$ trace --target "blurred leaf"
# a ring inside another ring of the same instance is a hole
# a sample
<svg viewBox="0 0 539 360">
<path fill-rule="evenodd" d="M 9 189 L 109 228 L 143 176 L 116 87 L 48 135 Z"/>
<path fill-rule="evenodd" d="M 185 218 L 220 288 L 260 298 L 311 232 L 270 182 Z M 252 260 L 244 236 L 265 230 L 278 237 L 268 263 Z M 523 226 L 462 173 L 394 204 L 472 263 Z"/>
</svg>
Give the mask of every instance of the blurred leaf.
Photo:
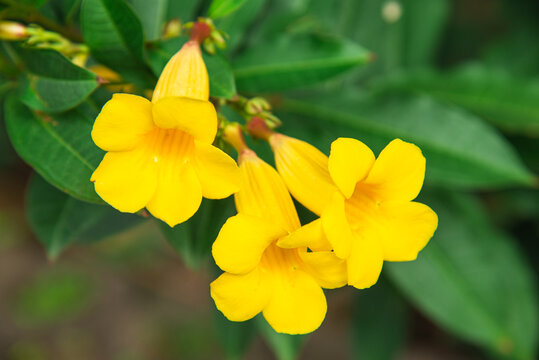
<svg viewBox="0 0 539 360">
<path fill-rule="evenodd" d="M 179 19 L 184 23 L 195 20 L 196 16 L 195 12 L 196 8 L 199 3 L 199 0 L 183 0 L 179 1 L 175 0 L 169 0 L 166 19 L 167 21 L 175 18 Z"/>
<path fill-rule="evenodd" d="M 524 166 L 512 147 L 490 127 L 479 119 L 456 108 L 444 106 L 426 97 L 398 97 L 368 98 L 357 93 L 350 92 L 339 96 L 330 95 L 302 100 L 284 100 L 283 107 L 286 112 L 302 116 L 298 119 L 288 119 L 285 114 L 280 115 L 286 126 L 299 127 L 297 135 L 313 142 L 324 151 L 333 139 L 328 135 L 354 137 L 365 142 L 376 150 L 380 150 L 395 137 L 412 142 L 421 148 L 427 159 L 427 181 L 442 185 L 470 188 L 487 188 L 510 185 L 531 185 L 535 179 Z M 309 127 L 313 128 L 311 137 L 307 136 Z"/>
<path fill-rule="evenodd" d="M 308 36 L 304 37 L 283 37 L 271 43 L 261 43 L 245 52 L 233 62 L 233 66 L 239 91 L 255 93 L 283 91 L 315 84 L 339 75 L 349 70 L 366 64 L 369 59 L 370 53 L 357 44 L 341 39 Z"/>
<path fill-rule="evenodd" d="M 426 201 L 439 215 L 439 226 L 434 237 L 420 254 L 417 261 L 405 263 L 386 263 L 386 268 L 393 281 L 416 306 L 434 321 L 460 337 L 506 357 L 517 359 L 536 359 L 539 319 L 537 292 L 531 269 L 517 247 L 514 240 L 493 228 L 482 207 L 471 197 L 446 192 L 435 197 L 429 197 Z"/>
<path fill-rule="evenodd" d="M 372 72 L 390 72 L 402 67 L 415 67 L 427 65 L 431 62 L 449 13 L 449 2 L 445 0 L 403 0 L 399 1 L 373 0 L 371 1 L 357 1 L 354 8 L 346 13 L 354 18 L 346 22 L 351 25 L 347 32 L 348 35 L 375 53 L 378 60 L 368 69 Z M 394 12 L 394 21 L 390 20 L 390 12 Z M 393 11 L 389 11 L 389 6 L 393 6 Z M 400 8 L 400 13 L 395 8 Z"/>
<path fill-rule="evenodd" d="M 146 40 L 150 41 L 157 40 L 161 35 L 166 16 L 166 13 L 168 8 L 169 0 L 154 0 L 150 1 L 146 0 L 130 0 L 131 5 L 141 21 L 143 27 Z"/>
<path fill-rule="evenodd" d="M 143 29 L 140 21 L 129 5 L 123 0 L 84 0 L 81 9 L 81 27 L 85 42 L 89 47 L 92 55 L 95 59 L 126 77 L 140 79 L 148 76 L 147 69 L 144 63 L 143 45 L 144 41 Z"/>
<path fill-rule="evenodd" d="M 246 351 L 247 351 L 253 340 L 256 332 L 256 328 L 253 320 L 241 322 L 234 322 L 230 321 L 218 310 L 214 309 L 214 313 L 216 314 L 216 321 L 217 335 L 224 349 L 225 357 L 228 360 L 239 360 L 243 359 Z"/>
<path fill-rule="evenodd" d="M 35 278 L 28 282 L 22 284 L 14 299 L 12 315 L 17 323 L 23 326 L 33 326 L 48 325 L 60 322 L 64 322 L 78 316 L 87 309 L 92 302 L 95 294 L 94 285 L 89 277 L 75 272 L 71 269 L 60 270 L 56 269 L 38 274 Z"/>
<path fill-rule="evenodd" d="M 373 360 L 387 360 L 396 359 L 399 351 L 404 347 L 407 335 L 408 315 L 406 304 L 400 296 L 393 290 L 387 282 L 379 281 L 376 285 L 366 291 L 356 294 L 355 299 L 352 335 L 353 350 L 355 354 L 354 358 Z"/>
<path fill-rule="evenodd" d="M 209 74 L 210 82 L 210 94 L 212 97 L 231 98 L 236 94 L 236 90 L 233 73 L 228 62 L 221 53 L 210 55 L 203 51 L 203 57 Z M 183 36 L 153 43 L 148 53 L 150 65 L 156 76 L 159 76 L 164 67 L 170 59 L 183 45 L 189 39 Z"/>
<path fill-rule="evenodd" d="M 292 335 L 277 333 L 265 320 L 262 315 L 258 315 L 255 319 L 258 328 L 263 337 L 268 345 L 273 351 L 277 360 L 293 360 L 298 359 L 302 346 L 308 337 L 308 335 Z"/>
<path fill-rule="evenodd" d="M 404 91 L 426 93 L 440 100 L 450 102 L 467 109 L 488 120 L 504 130 L 537 137 L 539 133 L 539 81 L 532 81 L 515 78 L 502 70 L 482 66 L 477 64 L 462 67 L 453 72 L 444 74 L 431 71 L 424 71 L 405 75 L 389 81 L 384 87 Z"/>
<path fill-rule="evenodd" d="M 236 11 L 240 8 L 245 4 L 246 0 L 213 0 L 208 11 L 208 16 L 215 19 L 223 17 L 230 15 Z"/>
<path fill-rule="evenodd" d="M 22 101 L 35 109 L 50 112 L 61 112 L 73 108 L 83 102 L 98 86 L 97 77 L 94 73 L 77 66 L 61 54 L 53 50 L 37 50 L 18 47 L 17 52 L 21 60 L 28 70 L 28 78 L 27 87 L 24 91 L 21 96 Z"/>
<path fill-rule="evenodd" d="M 18 100 L 15 96 L 11 95 L 7 99 L 5 105 L 5 120 L 9 137 L 18 155 L 31 166 L 46 180 L 61 190 L 79 199 L 90 202 L 103 203 L 95 192 L 94 187 L 90 180 L 91 175 L 105 154 L 93 144 L 90 135 L 96 112 L 85 103 L 78 107 L 66 113 L 53 115 L 48 115 L 32 111 Z"/>
<path fill-rule="evenodd" d="M 234 214 L 234 210 L 232 198 L 228 198 L 221 200 L 212 200 L 204 199 L 199 209 L 193 217 L 186 222 L 172 228 L 163 222 L 159 222 L 161 230 L 167 240 L 180 255 L 189 268 L 196 269 L 207 263 L 210 257 L 211 247 L 218 234 L 219 230 L 228 218 Z"/>
<path fill-rule="evenodd" d="M 68 246 L 73 243 L 88 242 L 98 240 L 139 223 L 142 219 L 136 215 L 119 213 L 111 207 L 81 202 L 58 190 L 46 182 L 40 176 L 34 176 L 31 180 L 26 198 L 26 208 L 28 220 L 32 229 L 45 248 L 49 257 L 54 259 Z"/>
</svg>

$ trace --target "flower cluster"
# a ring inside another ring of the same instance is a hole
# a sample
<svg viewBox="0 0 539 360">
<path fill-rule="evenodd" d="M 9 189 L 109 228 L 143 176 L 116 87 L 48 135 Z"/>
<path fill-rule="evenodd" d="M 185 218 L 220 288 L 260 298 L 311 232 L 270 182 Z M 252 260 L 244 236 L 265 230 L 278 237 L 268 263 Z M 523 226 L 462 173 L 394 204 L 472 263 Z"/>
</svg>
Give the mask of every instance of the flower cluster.
<svg viewBox="0 0 539 360">
<path fill-rule="evenodd" d="M 261 313 L 277 332 L 292 334 L 309 333 L 318 328 L 324 319 L 327 308 L 324 290 L 349 285 L 362 289 L 377 283 L 384 261 L 413 261 L 432 236 L 437 226 L 437 216 L 428 206 L 414 201 L 422 187 L 425 171 L 425 159 L 417 146 L 397 139 L 390 142 L 377 158 L 367 146 L 355 139 L 340 138 L 333 142 L 329 157 L 307 143 L 270 130 L 265 119 L 252 115 L 246 129 L 252 136 L 268 141 L 275 155 L 276 170 L 246 146 L 240 124 L 222 123 L 222 137 L 238 151 L 238 163 L 214 145 L 218 127 L 217 111 L 209 100 L 209 78 L 200 50 L 200 42 L 205 38 L 198 33 L 167 64 L 157 83 L 151 102 L 142 97 L 118 93 L 104 106 L 95 123 L 92 134 L 93 141 L 107 153 L 92 177 L 96 191 L 106 202 L 123 212 L 137 212 L 145 207 L 154 216 L 173 226 L 189 219 L 197 210 L 203 197 L 217 199 L 234 194 L 237 214 L 226 221 L 213 245 L 212 252 L 216 264 L 225 272 L 211 284 L 211 295 L 218 309 L 231 321 L 245 321 Z M 291 195 L 320 218 L 301 226 Z M 263 102 L 258 113 L 266 113 L 269 108 Z"/>
</svg>

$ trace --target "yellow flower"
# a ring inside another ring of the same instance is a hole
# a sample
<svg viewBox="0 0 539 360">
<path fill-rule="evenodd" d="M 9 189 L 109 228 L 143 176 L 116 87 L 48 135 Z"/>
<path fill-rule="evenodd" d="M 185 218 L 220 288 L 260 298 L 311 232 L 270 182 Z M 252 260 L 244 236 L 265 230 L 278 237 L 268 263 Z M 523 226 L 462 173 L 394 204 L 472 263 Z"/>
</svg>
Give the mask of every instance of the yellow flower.
<svg viewBox="0 0 539 360">
<path fill-rule="evenodd" d="M 329 159 L 318 150 L 304 142 L 279 134 L 271 134 L 269 140 L 275 155 L 277 168 L 295 198 L 320 216 L 317 226 L 330 243 L 336 255 L 347 260 L 348 284 L 360 288 L 370 287 L 377 282 L 384 261 L 415 261 L 419 251 L 425 247 L 437 227 L 437 215 L 426 205 L 412 201 L 419 193 L 423 183 L 425 171 L 425 159 L 417 146 L 397 139 L 392 141 L 380 154 L 377 159 L 368 147 L 356 139 L 340 138 L 332 143 Z M 304 238 L 297 241 L 288 241 L 288 246 L 306 245 Z"/>
<path fill-rule="evenodd" d="M 322 288 L 336 288 L 346 284 L 346 269 L 344 261 L 336 257 L 330 249 L 330 245 L 323 239 L 310 238 L 310 225 L 300 228 L 300 223 L 291 198 L 282 180 L 273 168 L 261 160 L 251 150 L 245 149 L 241 153 L 239 162 L 242 181 L 242 187 L 235 197 L 238 215 L 229 218 L 221 230 L 212 248 L 213 256 L 217 264 L 225 273 L 211 284 L 211 295 L 218 309 L 231 321 L 246 321 L 261 312 L 270 325 L 278 332 L 292 334 L 302 334 L 311 332 L 319 327 L 325 316 L 327 304 Z M 308 252 L 306 246 L 282 248 L 281 243 L 292 241 L 296 238 L 308 239 L 315 251 Z"/>
<path fill-rule="evenodd" d="M 173 226 L 190 218 L 198 210 L 202 197 L 213 199 L 227 197 L 239 189 L 239 172 L 235 161 L 225 153 L 212 145 L 217 131 L 217 118 L 215 110 L 209 99 L 209 85 L 207 72 L 197 41 L 188 41 L 166 66 L 158 82 L 151 102 L 140 96 L 125 94 L 116 94 L 106 103 L 94 124 L 92 138 L 96 145 L 107 152 L 103 160 L 91 177 L 97 193 L 107 202 L 120 211 L 134 213 L 146 207 L 152 215 Z"/>
</svg>

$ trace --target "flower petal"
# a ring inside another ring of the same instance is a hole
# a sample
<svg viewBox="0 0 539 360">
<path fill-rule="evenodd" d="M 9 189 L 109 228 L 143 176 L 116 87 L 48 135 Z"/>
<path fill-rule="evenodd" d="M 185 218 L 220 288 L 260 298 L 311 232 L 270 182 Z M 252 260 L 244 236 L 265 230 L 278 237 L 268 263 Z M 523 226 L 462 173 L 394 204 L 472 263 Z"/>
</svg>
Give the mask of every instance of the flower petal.
<svg viewBox="0 0 539 360">
<path fill-rule="evenodd" d="M 270 300 L 267 306 L 263 309 L 263 314 L 265 318 L 276 332 L 289 334 L 304 334 L 309 333 L 317 329 L 321 324 L 324 319 L 327 310 L 327 306 L 325 296 L 321 288 L 311 276 L 301 270 L 297 270 L 292 272 L 284 272 L 275 274 L 273 292 Z"/>
<path fill-rule="evenodd" d="M 367 231 L 363 231 L 359 237 L 356 233 L 349 258 L 347 260 L 348 280 L 348 284 L 360 289 L 368 288 L 376 283 L 382 270 L 383 262 L 383 251 L 379 239 L 377 239 L 373 232 Z"/>
<path fill-rule="evenodd" d="M 158 185 L 154 196 L 147 205 L 147 208 L 153 216 L 164 221 L 172 227 L 187 220 L 192 217 L 199 207 L 202 199 L 202 194 L 200 184 L 191 164 L 187 162 L 182 162 L 181 159 L 167 158 L 165 157 L 160 160 Z"/>
<path fill-rule="evenodd" d="M 200 100 L 184 97 L 164 97 L 154 103 L 152 110 L 154 123 L 160 128 L 169 129 L 178 129 L 192 135 L 195 139 L 207 144 L 211 144 L 215 138 L 217 130 L 217 117 L 215 109 L 211 102 L 204 100 Z"/>
<path fill-rule="evenodd" d="M 328 163 L 328 168 L 332 179 L 346 198 L 350 198 L 354 192 L 357 183 L 366 177 L 375 160 L 373 152 L 364 144 L 356 139 L 346 138 L 339 138 L 331 144 L 331 151 Z"/>
<path fill-rule="evenodd" d="M 271 284 L 268 284 L 259 268 L 256 268 L 252 271 L 243 275 L 237 275 L 226 273 L 222 274 L 219 278 L 212 282 L 210 286 L 211 291 L 211 295 L 218 309 L 224 314 L 226 318 L 232 321 L 245 321 L 252 318 L 262 311 L 269 301 L 270 296 Z"/>
<path fill-rule="evenodd" d="M 438 219 L 436 213 L 429 207 L 423 204 L 415 202 L 397 203 L 383 203 L 380 208 L 380 212 L 384 215 L 380 219 L 380 236 L 382 243 L 384 259 L 388 261 L 408 261 L 415 260 L 418 254 L 426 245 L 432 236 L 437 227 Z"/>
<path fill-rule="evenodd" d="M 375 185 L 377 194 L 381 200 L 396 201 L 411 201 L 418 195 L 422 186 L 425 174 L 425 166 L 426 161 L 420 149 L 413 144 L 405 142 L 399 139 L 395 139 L 386 146 L 382 151 L 375 162 L 368 176 L 364 182 L 371 185 Z"/>
<path fill-rule="evenodd" d="M 91 181 L 94 182 L 96 191 L 101 198 L 119 211 L 133 213 L 138 211 L 146 206 L 155 193 L 157 185 L 157 168 L 150 155 L 143 146 L 133 150 L 124 152 L 108 152 L 100 164 L 91 177 Z"/>
<path fill-rule="evenodd" d="M 346 217 L 345 208 L 345 201 L 343 197 L 339 192 L 335 192 L 331 202 L 326 208 L 321 216 L 324 232 L 336 255 L 344 259 L 349 256 L 353 240 L 353 236 L 351 228 Z"/>
<path fill-rule="evenodd" d="M 151 131 L 154 127 L 152 119 L 152 104 L 146 99 L 139 96 L 127 94 L 114 94 L 112 99 L 105 104 L 95 121 L 91 135 L 93 140 L 97 146 L 106 151 L 122 151 L 131 150 L 143 140 L 145 134 Z"/>
<path fill-rule="evenodd" d="M 259 264 L 262 255 L 268 246 L 279 237 L 285 235 L 286 231 L 275 226 L 266 220 L 240 213 L 228 219 L 221 229 L 212 247 L 212 254 L 217 265 L 224 271 L 236 274 L 241 274 L 249 272 Z"/>
<path fill-rule="evenodd" d="M 200 142 L 195 140 L 195 155 L 193 164 L 202 188 L 202 193 L 205 198 L 214 199 L 222 199 L 238 191 L 240 184 L 240 174 L 239 169 L 235 161 L 227 154 L 214 146 Z"/>
<path fill-rule="evenodd" d="M 301 258 L 308 266 L 307 270 L 317 281 L 320 286 L 324 288 L 331 289 L 338 288 L 347 285 L 348 275 L 346 261 L 337 257 L 332 251 L 299 252 Z"/>
<path fill-rule="evenodd" d="M 337 190 L 329 174 L 328 167 L 328 157 L 311 145 L 303 141 L 279 134 L 275 134 L 270 137 L 270 144 L 274 152 L 276 167 L 293 197 L 310 210 L 319 215 L 320 215 L 331 199 L 332 194 Z"/>
<path fill-rule="evenodd" d="M 286 236 L 278 240 L 277 245 L 282 248 L 287 248 L 289 249 L 303 247 L 307 247 L 313 250 L 330 250 L 332 249 L 323 231 L 321 218 L 303 226 Z"/>
</svg>

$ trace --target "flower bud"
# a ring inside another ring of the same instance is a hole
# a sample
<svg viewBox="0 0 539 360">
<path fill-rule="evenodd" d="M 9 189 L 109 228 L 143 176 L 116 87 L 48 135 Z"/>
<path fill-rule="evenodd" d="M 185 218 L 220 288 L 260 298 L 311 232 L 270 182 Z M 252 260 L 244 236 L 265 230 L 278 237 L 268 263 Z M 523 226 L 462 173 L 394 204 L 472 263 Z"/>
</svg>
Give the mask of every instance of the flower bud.
<svg viewBox="0 0 539 360">
<path fill-rule="evenodd" d="M 30 36 L 27 31 L 27 27 L 24 25 L 16 22 L 8 21 L 0 21 L 0 40 L 24 40 Z"/>
</svg>

